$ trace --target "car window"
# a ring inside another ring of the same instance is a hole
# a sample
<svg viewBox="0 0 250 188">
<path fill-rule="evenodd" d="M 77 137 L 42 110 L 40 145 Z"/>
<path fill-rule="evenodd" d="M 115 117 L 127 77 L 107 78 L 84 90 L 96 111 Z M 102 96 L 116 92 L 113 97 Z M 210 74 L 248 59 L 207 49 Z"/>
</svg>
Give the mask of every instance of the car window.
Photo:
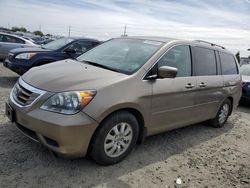
<svg viewBox="0 0 250 188">
<path fill-rule="evenodd" d="M 212 75 L 216 75 L 217 73 L 217 68 L 216 62 L 215 51 L 213 50 L 201 47 L 193 47 L 194 51 L 195 67 L 195 71 L 197 76 L 203 76 Z"/>
<path fill-rule="evenodd" d="M 103 43 L 85 53 L 77 58 L 78 61 L 87 62 L 93 62 L 101 66 L 105 66 L 114 69 L 118 70 L 123 73 L 128 74 L 132 74 L 137 71 L 140 67 L 144 65 L 151 56 L 162 46 L 162 42 L 148 40 L 134 39 L 129 39 L 123 38 L 125 39 L 113 39 Z"/>
<path fill-rule="evenodd" d="M 76 54 L 81 54 L 85 52 L 89 49 L 92 48 L 92 43 L 87 41 L 77 41 L 70 45 L 69 46 L 67 49 L 72 49 L 76 51 Z"/>
<path fill-rule="evenodd" d="M 238 71 L 236 63 L 234 56 L 226 53 L 220 52 L 219 51 L 221 61 L 222 69 L 222 73 L 223 75 L 227 75 L 238 74 Z"/>
<path fill-rule="evenodd" d="M 240 72 L 241 74 L 246 76 L 250 76 L 250 65 L 244 65 L 240 67 Z"/>
<path fill-rule="evenodd" d="M 15 43 L 19 43 L 24 44 L 25 42 L 25 41 L 16 37 L 11 36 L 7 35 L 0 35 L 0 42 Z"/>
<path fill-rule="evenodd" d="M 186 77 L 191 76 L 192 73 L 191 68 L 191 58 L 190 47 L 186 45 L 181 45 L 172 48 L 166 52 L 164 56 L 158 61 L 158 67 L 164 66 L 168 66 L 178 68 L 177 77 Z"/>
<path fill-rule="evenodd" d="M 58 49 L 63 47 L 73 41 L 75 39 L 69 38 L 62 38 L 55 40 L 44 45 L 41 47 L 43 48 L 51 50 L 58 50 Z"/>
</svg>

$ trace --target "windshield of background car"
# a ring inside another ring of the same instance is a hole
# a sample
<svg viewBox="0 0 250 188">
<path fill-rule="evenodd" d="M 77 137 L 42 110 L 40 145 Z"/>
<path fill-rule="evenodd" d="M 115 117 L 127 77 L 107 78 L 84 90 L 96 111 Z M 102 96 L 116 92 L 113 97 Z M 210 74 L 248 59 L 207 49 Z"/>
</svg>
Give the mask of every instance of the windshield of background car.
<svg viewBox="0 0 250 188">
<path fill-rule="evenodd" d="M 51 50 L 56 50 L 60 48 L 73 41 L 73 39 L 69 38 L 61 38 L 54 41 L 50 42 L 49 43 L 42 46 L 43 48 Z"/>
<path fill-rule="evenodd" d="M 151 56 L 162 46 L 162 42 L 148 40 L 134 39 L 113 39 L 102 44 L 85 53 L 77 58 L 78 61 L 87 63 L 90 62 L 113 69 L 125 74 L 132 74 L 137 71 L 140 67 L 144 65 Z"/>
<path fill-rule="evenodd" d="M 240 67 L 240 73 L 243 75 L 250 76 L 250 65 L 244 65 Z"/>
</svg>

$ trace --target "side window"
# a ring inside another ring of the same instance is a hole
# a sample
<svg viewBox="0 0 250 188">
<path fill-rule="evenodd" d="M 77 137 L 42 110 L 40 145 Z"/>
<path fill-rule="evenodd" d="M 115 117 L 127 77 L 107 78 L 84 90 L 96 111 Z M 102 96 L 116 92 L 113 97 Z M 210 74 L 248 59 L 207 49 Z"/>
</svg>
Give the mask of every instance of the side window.
<svg viewBox="0 0 250 188">
<path fill-rule="evenodd" d="M 76 51 L 76 54 L 81 54 L 85 52 L 89 49 L 92 48 L 92 43 L 87 41 L 78 41 L 76 42 L 75 42 L 68 47 L 68 49 L 72 49 Z"/>
<path fill-rule="evenodd" d="M 178 68 L 177 77 L 187 77 L 192 75 L 192 71 L 190 47 L 187 45 L 181 45 L 172 48 L 166 52 L 162 58 L 158 61 L 158 67 L 164 66 L 168 66 Z"/>
<path fill-rule="evenodd" d="M 2 33 L 1 35 L 0 33 L 0 42 L 3 42 L 3 38 L 2 40 L 3 36 Z"/>
<path fill-rule="evenodd" d="M 16 42 L 16 43 L 20 43 L 24 44 L 26 42 L 24 40 L 17 38 L 14 37 Z"/>
<path fill-rule="evenodd" d="M 3 42 L 14 43 L 20 43 L 24 44 L 26 42 L 18 38 L 11 36 L 5 35 L 4 34 L 2 38 Z"/>
<path fill-rule="evenodd" d="M 194 51 L 195 67 L 196 76 L 200 76 L 215 75 L 217 74 L 217 68 L 215 55 L 215 51 L 210 49 L 199 47 L 193 47 Z"/>
<path fill-rule="evenodd" d="M 100 44 L 99 42 L 92 42 L 91 45 L 92 43 L 92 47 L 94 47 Z"/>
<path fill-rule="evenodd" d="M 220 56 L 222 69 L 222 73 L 223 75 L 227 75 L 238 74 L 238 70 L 237 67 L 236 62 L 233 55 L 228 54 L 221 52 L 219 52 Z"/>
</svg>

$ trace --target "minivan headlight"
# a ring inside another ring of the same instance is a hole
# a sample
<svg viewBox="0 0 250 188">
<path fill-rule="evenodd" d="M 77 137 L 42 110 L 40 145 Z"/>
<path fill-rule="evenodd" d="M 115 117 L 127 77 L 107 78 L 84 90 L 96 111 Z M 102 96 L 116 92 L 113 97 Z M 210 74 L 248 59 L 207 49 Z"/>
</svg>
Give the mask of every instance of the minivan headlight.
<svg viewBox="0 0 250 188">
<path fill-rule="evenodd" d="M 35 55 L 37 54 L 35 53 L 23 53 L 19 54 L 14 58 L 19 59 L 26 59 L 26 60 L 30 59 Z"/>
<path fill-rule="evenodd" d="M 94 90 L 87 90 L 85 91 L 73 91 L 58 93 L 49 98 L 40 108 L 44 110 L 60 113 L 65 114 L 74 114 L 78 112 L 83 108 L 88 105 L 91 100 L 93 99 L 96 94 L 96 91 Z"/>
</svg>

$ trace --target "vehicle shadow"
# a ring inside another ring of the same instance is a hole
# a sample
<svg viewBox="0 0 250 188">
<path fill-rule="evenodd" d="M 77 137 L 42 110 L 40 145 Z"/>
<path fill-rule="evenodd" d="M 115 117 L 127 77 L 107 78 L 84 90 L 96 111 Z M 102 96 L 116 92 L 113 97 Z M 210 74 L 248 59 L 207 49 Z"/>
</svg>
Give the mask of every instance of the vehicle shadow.
<svg viewBox="0 0 250 188">
<path fill-rule="evenodd" d="M 49 151 L 40 145 L 31 141 L 14 128 L 14 125 L 8 126 L 0 126 L 0 144 L 5 147 L 0 152 L 1 162 L 0 163 L 1 167 L 0 172 L 1 176 L 4 177 L 5 181 L 0 180 L 0 186 L 8 185 L 15 186 L 25 186 L 27 181 L 32 185 L 47 185 L 50 187 L 57 187 L 58 183 L 65 186 L 74 187 L 93 187 L 105 183 L 107 187 L 130 187 L 127 183 L 120 180 L 119 177 L 140 169 L 154 163 L 165 161 L 170 157 L 176 154 L 183 153 L 188 149 L 205 142 L 211 139 L 219 136 L 231 130 L 235 126 L 229 122 L 222 128 L 216 129 L 204 124 L 197 124 L 164 133 L 147 138 L 143 144 L 137 146 L 133 152 L 122 162 L 111 166 L 100 166 L 88 159 L 76 159 L 72 160 L 59 158 L 54 157 Z M 29 179 L 23 179 L 17 177 L 25 177 L 29 175 Z"/>
<path fill-rule="evenodd" d="M 0 76 L 0 84 L 1 88 L 12 88 L 18 79 L 19 78 L 18 76 L 12 77 L 14 76 L 7 77 L 9 76 Z"/>
<path fill-rule="evenodd" d="M 248 101 L 243 101 L 245 102 L 240 102 L 240 105 L 238 106 L 237 111 L 246 113 L 250 113 L 250 102 Z"/>
</svg>

